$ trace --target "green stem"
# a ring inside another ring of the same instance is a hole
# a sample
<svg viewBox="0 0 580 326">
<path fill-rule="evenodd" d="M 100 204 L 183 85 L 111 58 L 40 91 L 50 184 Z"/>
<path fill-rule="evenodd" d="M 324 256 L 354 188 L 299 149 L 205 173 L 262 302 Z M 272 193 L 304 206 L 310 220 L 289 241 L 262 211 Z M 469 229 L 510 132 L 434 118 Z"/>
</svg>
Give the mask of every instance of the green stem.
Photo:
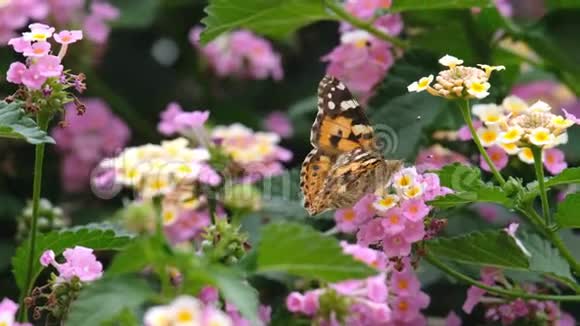
<svg viewBox="0 0 580 326">
<path fill-rule="evenodd" d="M 471 117 L 469 101 L 468 99 L 458 101 L 459 107 L 462 113 L 464 120 L 468 126 L 474 142 L 477 146 L 479 151 L 488 165 L 491 171 L 498 183 L 502 186 L 506 183 L 505 179 L 501 175 L 485 150 L 481 143 L 473 124 Z"/>
<path fill-rule="evenodd" d="M 568 262 L 574 273 L 578 276 L 580 276 L 580 264 L 575 258 L 571 251 L 567 248 L 563 241 L 557 232 L 551 229 L 547 228 L 546 233 L 547 231 L 547 236 L 551 243 L 556 247 L 563 258 Z"/>
<path fill-rule="evenodd" d="M 35 145 L 35 156 L 33 180 L 32 209 L 32 218 L 29 239 L 29 249 L 27 263 L 27 267 L 25 283 L 25 288 L 20 297 L 20 307 L 18 319 L 23 322 L 27 320 L 27 311 L 24 300 L 34 285 L 34 280 L 33 269 L 35 257 L 37 230 L 37 226 L 39 211 L 39 206 L 42 184 L 42 178 L 45 149 L 45 143 Z M 40 111 L 37 116 L 37 124 L 42 131 L 47 131 L 51 116 L 48 112 Z"/>
<path fill-rule="evenodd" d="M 402 49 L 406 49 L 409 47 L 409 43 L 405 41 L 393 36 L 388 34 L 382 30 L 377 28 L 370 23 L 359 19 L 353 16 L 346 11 L 341 5 L 337 3 L 333 0 L 326 0 L 325 2 L 326 6 L 340 18 L 348 23 L 353 26 L 366 31 L 381 39 L 389 42 L 398 47 Z"/>
<path fill-rule="evenodd" d="M 516 298 L 541 300 L 564 301 L 580 301 L 580 295 L 548 295 L 544 294 L 530 293 L 519 290 L 508 290 L 506 289 L 488 285 L 474 279 L 454 269 L 443 262 L 439 259 L 428 253 L 427 253 L 424 258 L 432 265 L 449 275 L 461 281 L 485 290 L 491 294 L 507 298 L 516 299 Z"/>
<path fill-rule="evenodd" d="M 544 220 L 546 225 L 550 226 L 552 224 L 549 205 L 545 183 L 544 170 L 542 160 L 542 149 L 536 146 L 532 146 L 531 149 L 533 154 L 536 177 L 538 180 L 539 189 L 542 207 L 543 215 Z"/>
</svg>

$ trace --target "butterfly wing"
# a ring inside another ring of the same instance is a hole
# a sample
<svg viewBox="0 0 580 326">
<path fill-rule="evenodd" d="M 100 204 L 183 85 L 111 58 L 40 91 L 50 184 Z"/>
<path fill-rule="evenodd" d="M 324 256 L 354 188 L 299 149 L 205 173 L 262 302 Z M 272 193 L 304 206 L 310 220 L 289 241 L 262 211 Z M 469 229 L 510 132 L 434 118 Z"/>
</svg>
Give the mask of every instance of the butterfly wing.
<svg viewBox="0 0 580 326">
<path fill-rule="evenodd" d="M 317 202 L 317 198 L 323 188 L 328 174 L 334 162 L 334 158 L 323 153 L 320 149 L 314 148 L 306 157 L 302 165 L 300 186 L 304 195 L 304 206 L 310 215 L 313 215 L 317 213 L 315 206 Z"/>
<path fill-rule="evenodd" d="M 344 84 L 333 76 L 325 76 L 321 81 L 318 88 L 318 111 L 317 116 L 311 130 L 311 142 L 314 147 L 322 150 L 326 153 L 337 156 L 341 154 L 350 152 L 357 148 L 362 148 L 369 151 L 375 149 L 374 138 L 374 132 L 372 127 L 362 108 Z"/>
<path fill-rule="evenodd" d="M 401 161 L 386 161 L 377 151 L 366 151 L 362 149 L 356 149 L 354 151 L 341 155 L 328 172 L 324 186 L 319 198 L 319 202 L 314 204 L 314 208 L 320 212 L 328 209 L 348 207 L 352 207 L 365 194 L 372 193 L 385 187 L 392 175 L 403 166 Z"/>
</svg>

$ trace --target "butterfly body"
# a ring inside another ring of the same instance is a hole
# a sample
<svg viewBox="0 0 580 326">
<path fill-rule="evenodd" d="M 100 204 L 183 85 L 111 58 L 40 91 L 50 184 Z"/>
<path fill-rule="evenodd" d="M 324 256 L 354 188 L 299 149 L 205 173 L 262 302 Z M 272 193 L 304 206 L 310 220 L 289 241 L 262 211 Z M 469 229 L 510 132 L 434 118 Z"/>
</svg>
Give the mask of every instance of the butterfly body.
<svg viewBox="0 0 580 326">
<path fill-rule="evenodd" d="M 318 112 L 311 133 L 311 142 L 314 148 L 306 157 L 302 166 L 301 175 L 301 188 L 304 195 L 304 205 L 310 215 L 315 215 L 327 210 L 353 206 L 364 194 L 377 191 L 385 186 L 393 173 L 403 165 L 400 161 L 389 161 L 385 159 L 377 148 L 373 129 L 368 119 L 360 106 L 343 83 L 331 76 L 325 76 L 320 83 L 318 90 Z"/>
</svg>

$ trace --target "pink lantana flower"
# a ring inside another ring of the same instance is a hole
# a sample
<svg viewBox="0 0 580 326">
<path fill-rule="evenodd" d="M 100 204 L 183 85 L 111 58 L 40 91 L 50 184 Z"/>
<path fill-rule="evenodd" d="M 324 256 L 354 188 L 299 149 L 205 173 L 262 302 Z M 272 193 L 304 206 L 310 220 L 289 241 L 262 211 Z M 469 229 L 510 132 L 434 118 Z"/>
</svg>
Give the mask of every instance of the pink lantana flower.
<svg viewBox="0 0 580 326">
<path fill-rule="evenodd" d="M 80 246 L 76 246 L 73 248 L 66 249 L 63 254 L 65 261 L 64 263 L 58 263 L 55 259 L 55 254 L 51 250 L 45 251 L 42 255 L 40 260 L 42 265 L 45 266 L 51 265 L 56 268 L 59 274 L 57 279 L 62 282 L 70 281 L 72 278 L 76 277 L 83 282 L 90 282 L 100 278 L 103 272 L 103 265 L 96 259 L 92 249 Z"/>
<path fill-rule="evenodd" d="M 414 222 L 421 221 L 430 213 L 430 209 L 425 203 L 422 199 L 410 199 L 412 200 L 407 200 L 403 202 L 401 206 L 402 212 L 404 217 L 409 220 Z"/>
<path fill-rule="evenodd" d="M 76 42 L 83 39 L 83 35 L 82 31 L 78 30 L 72 30 L 74 31 L 66 30 L 61 31 L 61 32 L 54 34 L 53 38 L 54 37 L 55 41 L 61 44 L 71 44 Z"/>
<path fill-rule="evenodd" d="M 358 94 L 368 95 L 378 82 L 383 79 L 387 71 L 394 62 L 390 44 L 375 38 L 366 32 L 357 30 L 345 33 L 341 39 L 341 44 L 337 46 L 334 50 L 322 58 L 323 61 L 329 62 L 326 73 L 335 76 L 347 84 L 350 90 Z"/>
<path fill-rule="evenodd" d="M 383 249 L 385 253 L 388 257 L 393 257 L 408 256 L 411 252 L 411 243 L 406 240 L 402 234 L 396 234 L 391 236 L 387 235 L 383 240 Z"/>
<path fill-rule="evenodd" d="M 500 170 L 506 167 L 508 162 L 509 158 L 508 154 L 499 146 L 495 145 L 486 149 L 488 155 L 496 167 Z M 482 169 L 488 172 L 491 171 L 487 163 L 480 154 L 480 165 Z"/>
<path fill-rule="evenodd" d="M 551 148 L 544 151 L 544 166 L 550 173 L 554 175 L 558 174 L 569 166 L 565 160 L 565 155 L 563 151 L 559 149 L 555 148 Z"/>
</svg>

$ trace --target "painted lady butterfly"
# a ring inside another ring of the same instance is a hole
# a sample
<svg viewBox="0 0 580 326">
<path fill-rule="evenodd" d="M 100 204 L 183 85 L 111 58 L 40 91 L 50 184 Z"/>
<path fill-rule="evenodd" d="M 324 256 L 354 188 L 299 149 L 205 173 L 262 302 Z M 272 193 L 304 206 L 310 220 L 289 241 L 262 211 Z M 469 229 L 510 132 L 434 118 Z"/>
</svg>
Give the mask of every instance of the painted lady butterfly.
<svg viewBox="0 0 580 326">
<path fill-rule="evenodd" d="M 385 160 L 382 154 L 377 147 L 374 131 L 362 108 L 342 82 L 331 76 L 325 76 L 321 81 L 318 88 L 318 112 L 312 128 L 310 141 L 314 148 L 306 157 L 302 165 L 300 186 L 304 195 L 304 206 L 310 215 L 315 215 L 327 210 L 353 206 L 364 194 L 382 190 L 394 172 L 402 168 L 402 162 Z"/>
</svg>

